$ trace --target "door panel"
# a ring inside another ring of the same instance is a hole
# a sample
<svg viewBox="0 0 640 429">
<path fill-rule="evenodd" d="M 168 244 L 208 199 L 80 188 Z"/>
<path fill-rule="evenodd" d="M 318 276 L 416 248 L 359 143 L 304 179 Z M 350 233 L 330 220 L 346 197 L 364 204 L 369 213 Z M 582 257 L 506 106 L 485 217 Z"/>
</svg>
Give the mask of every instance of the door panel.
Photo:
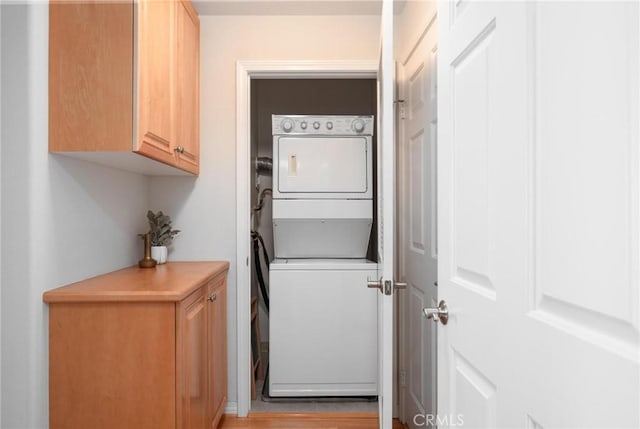
<svg viewBox="0 0 640 429">
<path fill-rule="evenodd" d="M 394 252 L 395 168 L 395 123 L 394 106 L 395 66 L 393 51 L 393 0 L 383 0 L 381 18 L 381 41 L 378 77 L 378 195 L 378 277 L 389 282 L 394 281 Z M 393 294 L 385 294 L 379 291 L 378 296 L 378 381 L 379 423 L 380 429 L 392 429 L 393 383 L 393 365 L 394 329 L 393 325 L 394 315 Z"/>
<path fill-rule="evenodd" d="M 183 342 L 182 347 L 183 369 L 182 379 L 184 384 L 180 390 L 181 396 L 180 400 L 183 405 L 182 428 L 204 428 L 208 410 L 207 405 L 207 334 L 206 313 L 204 293 L 201 288 L 185 301 L 185 305 L 181 312 L 183 328 Z"/>
<path fill-rule="evenodd" d="M 516 364 L 523 339 L 517 329 L 513 313 L 521 304 L 522 294 L 518 290 L 526 281 L 525 243 L 527 239 L 526 218 L 526 131 L 524 119 L 526 87 L 523 80 L 526 67 L 523 42 L 524 9 L 522 4 L 488 3 L 449 5 L 440 8 L 439 60 L 438 199 L 439 226 L 438 298 L 446 300 L 451 314 L 447 326 L 438 323 L 438 415 L 452 420 L 461 419 L 469 427 L 521 427 L 524 423 L 523 404 L 516 393 L 520 388 L 521 368 Z"/>
<path fill-rule="evenodd" d="M 401 237 L 401 252 L 404 263 L 404 279 L 407 284 L 405 310 L 402 316 L 406 332 L 404 351 L 406 362 L 402 369 L 406 374 L 406 388 L 403 401 L 405 405 L 404 418 L 409 427 L 414 428 L 427 421 L 427 415 L 436 415 L 436 326 L 424 318 L 422 308 L 437 306 L 437 290 L 435 284 L 437 279 L 436 194 L 437 154 L 436 148 L 437 110 L 436 60 L 437 52 L 437 25 L 435 19 L 431 23 L 403 66 L 400 87 L 404 101 L 405 117 L 402 122 L 401 165 L 403 188 L 400 211 L 402 219 L 399 229 Z"/>
<path fill-rule="evenodd" d="M 450 315 L 448 325 L 438 325 L 438 415 L 463 419 L 466 427 L 638 427 L 640 423 L 640 345 L 638 301 L 639 138 L 639 7 L 638 3 L 586 2 L 526 2 L 464 3 L 441 3 L 439 44 L 440 118 L 438 155 L 439 211 L 439 298 L 448 301 Z"/>
<path fill-rule="evenodd" d="M 212 301 L 208 312 L 209 322 L 209 340 L 211 361 L 209 364 L 209 403 L 211 416 L 208 422 L 210 428 L 217 428 L 225 408 L 227 396 L 227 290 L 226 278 L 214 280 L 209 290 L 213 293 Z"/>
<path fill-rule="evenodd" d="M 637 223 L 629 198 L 638 188 L 632 177 L 637 177 L 637 145 L 629 131 L 629 122 L 637 113 L 637 91 L 633 89 L 638 80 L 632 74 L 637 67 L 637 41 L 628 37 L 635 34 L 633 8 L 623 4 L 612 6 L 592 4 L 580 7 L 579 19 L 573 24 L 577 35 L 552 42 L 548 33 L 558 34 L 560 21 L 573 17 L 579 10 L 559 5 L 540 5 L 535 11 L 537 28 L 532 36 L 544 55 L 534 58 L 538 75 L 535 84 L 537 138 L 534 159 L 536 174 L 535 194 L 537 249 L 537 279 L 534 308 L 555 314 L 562 313 L 574 324 L 598 331 L 620 331 L 612 325 L 627 325 L 627 340 L 638 332 L 632 327 L 634 315 L 638 315 L 638 300 L 633 298 L 634 265 L 631 252 L 634 247 L 633 223 Z M 599 60 L 594 64 L 588 51 L 579 49 L 584 44 L 599 52 Z M 605 40 L 589 31 L 595 25 L 608 34 Z M 566 162 L 572 163 L 572 175 L 567 175 Z M 561 53 L 568 50 L 576 53 L 568 59 Z M 564 249 L 574 245 L 578 251 L 567 253 Z M 593 98 L 599 99 L 599 108 L 593 108 Z M 607 86 L 590 84 L 607 80 Z M 576 291 L 576 285 L 590 285 L 585 288 Z M 585 85 L 590 87 L 589 93 L 582 92 Z M 559 69 L 566 70 L 568 75 L 557 73 Z M 574 221 L 583 218 L 588 224 Z M 581 71 L 588 65 L 589 71 Z"/>
<path fill-rule="evenodd" d="M 200 23 L 197 13 L 190 0 L 182 0 L 176 3 L 176 10 L 177 40 L 175 41 L 177 62 L 176 97 L 176 103 L 178 111 L 176 118 L 176 137 L 175 146 L 179 149 L 176 153 L 179 166 L 195 174 L 199 173 L 199 71 Z"/>
<path fill-rule="evenodd" d="M 452 101 L 453 119 L 455 124 L 454 153 L 454 227 L 454 274 L 458 282 L 464 283 L 468 288 L 482 293 L 492 291 L 493 287 L 489 272 L 489 248 L 491 238 L 489 232 L 489 178 L 488 133 L 489 129 L 487 104 L 489 100 L 489 78 L 493 70 L 488 61 L 492 39 L 491 34 L 494 28 L 489 28 L 472 41 L 455 60 L 451 68 L 451 84 L 455 88 Z"/>
<path fill-rule="evenodd" d="M 136 111 L 138 115 L 136 140 L 134 146 L 135 151 L 158 160 L 171 163 L 174 159 L 173 148 L 173 128 L 174 124 L 172 112 L 173 107 L 174 58 L 173 37 L 175 30 L 174 20 L 176 3 L 167 1 L 142 0 L 137 5 L 137 18 L 135 30 L 136 37 L 137 77 L 138 94 Z"/>
<path fill-rule="evenodd" d="M 473 428 L 492 428 L 497 426 L 497 410 L 496 387 L 480 370 L 476 368 L 459 354 L 454 352 L 452 356 L 453 370 L 451 384 L 453 391 L 451 407 L 455 412 L 450 420 L 453 427 L 455 422 L 463 421 L 465 426 Z"/>
<path fill-rule="evenodd" d="M 533 189 L 529 205 L 533 235 L 529 253 L 532 276 L 528 284 L 530 296 L 525 332 L 555 351 L 553 360 L 536 350 L 531 354 L 543 362 L 525 379 L 533 385 L 553 389 L 562 395 L 576 394 L 565 416 L 557 409 L 546 409 L 536 402 L 530 415 L 543 426 L 549 421 L 562 425 L 586 423 L 614 427 L 640 426 L 639 358 L 640 352 L 638 255 L 639 135 L 639 4 L 619 3 L 539 4 L 529 9 L 530 21 L 526 39 L 539 47 L 528 57 L 537 74 L 529 74 L 531 123 L 535 137 L 531 143 L 531 181 Z M 560 32 L 560 21 L 572 19 L 572 33 Z M 574 389 L 564 385 L 569 380 L 580 380 L 588 370 L 589 382 L 574 382 Z M 543 375 L 551 366 L 560 376 L 555 379 Z M 603 413 L 591 405 L 597 400 L 607 412 Z M 598 52 L 598 61 L 593 61 L 588 52 Z M 597 28 L 603 38 L 595 35 L 592 28 Z M 580 408 L 586 409 L 577 417 Z M 612 400 L 596 399 L 603 396 Z"/>
</svg>

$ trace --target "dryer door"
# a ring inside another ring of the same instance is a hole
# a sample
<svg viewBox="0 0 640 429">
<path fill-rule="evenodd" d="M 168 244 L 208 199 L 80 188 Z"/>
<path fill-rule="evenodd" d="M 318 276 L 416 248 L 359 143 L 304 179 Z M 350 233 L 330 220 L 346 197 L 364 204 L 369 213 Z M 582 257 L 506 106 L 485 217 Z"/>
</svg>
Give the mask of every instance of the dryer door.
<svg viewBox="0 0 640 429">
<path fill-rule="evenodd" d="M 371 198 L 371 137 L 347 137 L 283 136 L 274 138 L 274 158 L 277 163 L 276 182 L 274 192 L 274 198 Z"/>
</svg>

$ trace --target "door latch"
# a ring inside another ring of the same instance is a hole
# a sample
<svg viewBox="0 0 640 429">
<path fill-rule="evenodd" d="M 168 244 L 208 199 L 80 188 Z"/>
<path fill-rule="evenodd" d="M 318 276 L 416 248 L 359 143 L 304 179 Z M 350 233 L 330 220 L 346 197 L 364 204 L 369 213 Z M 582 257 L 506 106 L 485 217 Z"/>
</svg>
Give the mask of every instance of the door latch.
<svg viewBox="0 0 640 429">
<path fill-rule="evenodd" d="M 407 284 L 400 282 L 394 282 L 391 280 L 384 280 L 381 278 L 378 280 L 372 280 L 368 279 L 367 284 L 367 288 L 375 288 L 379 290 L 386 295 L 392 295 L 395 289 L 406 289 Z"/>
</svg>

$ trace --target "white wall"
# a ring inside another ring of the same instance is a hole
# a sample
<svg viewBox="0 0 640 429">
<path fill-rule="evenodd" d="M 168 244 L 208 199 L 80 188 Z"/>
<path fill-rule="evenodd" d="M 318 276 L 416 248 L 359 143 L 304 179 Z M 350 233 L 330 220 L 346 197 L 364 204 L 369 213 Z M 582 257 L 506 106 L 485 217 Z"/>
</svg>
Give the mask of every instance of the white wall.
<svg viewBox="0 0 640 429">
<path fill-rule="evenodd" d="M 183 231 L 175 241 L 170 258 L 174 260 L 196 259 L 222 259 L 230 261 L 228 305 L 229 387 L 228 397 L 231 405 L 236 402 L 236 240 L 235 156 L 236 98 L 236 60 L 338 60 L 342 59 L 361 60 L 376 60 L 378 55 L 379 33 L 379 16 L 202 16 L 201 21 L 201 173 L 198 179 L 151 178 L 150 204 L 153 209 L 161 209 L 173 216 L 175 225 Z"/>
<path fill-rule="evenodd" d="M 51 288 L 134 264 L 141 256 L 141 245 L 135 234 L 147 229 L 145 214 L 148 207 L 148 178 L 48 153 L 47 132 L 48 128 L 47 109 L 48 8 L 46 4 L 35 3 L 3 6 L 1 18 L 2 91 L 1 201 L 2 213 L 2 301 L 1 305 L 2 373 L 2 428 L 39 428 L 48 426 L 48 313 L 41 294 Z"/>
</svg>

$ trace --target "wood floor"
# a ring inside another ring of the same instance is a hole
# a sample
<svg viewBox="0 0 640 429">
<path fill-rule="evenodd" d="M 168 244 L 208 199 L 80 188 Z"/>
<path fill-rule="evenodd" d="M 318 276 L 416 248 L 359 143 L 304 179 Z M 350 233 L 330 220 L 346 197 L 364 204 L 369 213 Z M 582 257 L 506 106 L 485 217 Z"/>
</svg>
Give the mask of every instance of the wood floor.
<svg viewBox="0 0 640 429">
<path fill-rule="evenodd" d="M 251 413 L 248 418 L 240 418 L 230 415 L 224 415 L 219 429 L 378 429 L 378 418 L 376 413 L 334 413 L 287 414 L 273 413 Z M 403 429 L 403 425 L 397 421 L 394 421 L 393 429 Z"/>
</svg>

